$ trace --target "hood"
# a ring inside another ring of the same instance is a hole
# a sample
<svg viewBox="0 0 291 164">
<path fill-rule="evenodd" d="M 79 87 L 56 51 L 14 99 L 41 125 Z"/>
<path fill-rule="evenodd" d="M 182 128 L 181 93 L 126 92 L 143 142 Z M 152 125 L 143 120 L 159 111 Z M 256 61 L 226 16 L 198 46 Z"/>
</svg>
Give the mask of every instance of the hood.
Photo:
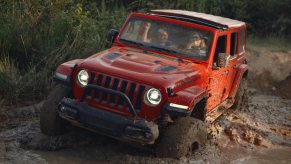
<svg viewBox="0 0 291 164">
<path fill-rule="evenodd" d="M 80 66 L 91 71 L 95 71 L 110 75 L 119 77 L 125 79 L 127 79 L 159 88 L 167 88 L 169 87 L 177 91 L 191 84 L 193 85 L 196 80 L 199 79 L 201 70 L 205 70 L 201 68 L 201 66 L 185 60 L 179 60 L 174 57 L 168 57 L 168 56 L 129 48 L 124 48 L 114 47 L 110 49 L 99 53 L 88 58 L 82 62 Z"/>
</svg>

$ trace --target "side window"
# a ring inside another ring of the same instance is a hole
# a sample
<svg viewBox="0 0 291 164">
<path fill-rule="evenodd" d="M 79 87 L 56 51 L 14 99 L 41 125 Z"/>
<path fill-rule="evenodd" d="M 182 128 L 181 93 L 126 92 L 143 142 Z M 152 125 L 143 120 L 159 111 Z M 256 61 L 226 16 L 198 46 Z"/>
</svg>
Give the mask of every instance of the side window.
<svg viewBox="0 0 291 164">
<path fill-rule="evenodd" d="M 218 58 L 218 54 L 221 53 L 226 53 L 227 41 L 227 37 L 225 34 L 224 36 L 220 36 L 217 41 L 215 53 L 214 60 L 214 64 L 217 63 Z"/>
<path fill-rule="evenodd" d="M 237 54 L 237 46 L 238 40 L 237 42 L 238 38 L 238 32 L 235 32 L 231 34 L 231 40 L 230 51 L 230 55 L 233 56 L 236 54 Z"/>
<path fill-rule="evenodd" d="M 245 51 L 245 31 L 244 30 L 240 32 L 240 39 L 239 52 L 240 53 Z"/>
</svg>

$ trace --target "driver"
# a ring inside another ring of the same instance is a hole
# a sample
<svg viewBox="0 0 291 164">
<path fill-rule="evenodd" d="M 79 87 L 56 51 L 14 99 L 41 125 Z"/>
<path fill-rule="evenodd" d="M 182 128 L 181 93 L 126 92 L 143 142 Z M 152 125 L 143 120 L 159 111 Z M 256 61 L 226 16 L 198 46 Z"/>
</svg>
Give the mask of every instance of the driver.
<svg viewBox="0 0 291 164">
<path fill-rule="evenodd" d="M 161 45 L 162 46 L 167 46 L 169 43 L 168 38 L 169 36 L 167 31 L 163 29 L 159 29 L 158 32 L 157 41 L 156 39 L 157 44 Z"/>
</svg>

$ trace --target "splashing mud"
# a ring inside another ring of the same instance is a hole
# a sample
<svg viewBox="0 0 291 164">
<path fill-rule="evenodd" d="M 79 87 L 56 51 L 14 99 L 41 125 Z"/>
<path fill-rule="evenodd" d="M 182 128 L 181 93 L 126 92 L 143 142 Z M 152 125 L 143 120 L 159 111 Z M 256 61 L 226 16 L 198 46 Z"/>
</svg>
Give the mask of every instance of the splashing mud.
<svg viewBox="0 0 291 164">
<path fill-rule="evenodd" d="M 208 126 L 209 138 L 208 144 L 201 150 L 187 157 L 182 158 L 178 160 L 163 158 L 157 158 L 151 149 L 145 149 L 135 148 L 111 139 L 76 128 L 71 128 L 67 134 L 56 137 L 49 137 L 41 134 L 37 114 L 39 111 L 37 106 L 2 112 L 2 117 L 7 118 L 1 122 L 0 143 L 0 162 L 17 163 L 22 163 L 26 162 L 31 163 L 61 163 L 59 162 L 89 163 L 101 162 L 110 163 L 172 163 L 266 163 L 291 162 L 290 151 L 291 153 L 291 100 L 281 98 L 276 96 L 264 95 L 253 89 L 248 93 L 250 94 L 249 103 L 242 108 L 242 110 L 228 111 L 212 124 Z M 14 119 L 10 119 L 13 115 Z"/>
</svg>

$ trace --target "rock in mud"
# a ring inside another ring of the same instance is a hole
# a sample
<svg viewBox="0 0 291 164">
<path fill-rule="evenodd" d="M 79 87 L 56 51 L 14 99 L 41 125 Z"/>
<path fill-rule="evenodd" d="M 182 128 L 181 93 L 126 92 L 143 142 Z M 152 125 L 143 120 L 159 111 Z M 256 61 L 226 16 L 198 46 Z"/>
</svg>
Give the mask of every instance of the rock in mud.
<svg viewBox="0 0 291 164">
<path fill-rule="evenodd" d="M 263 139 L 261 135 L 257 134 L 254 139 L 254 144 L 258 146 L 261 146 L 263 142 Z"/>
<path fill-rule="evenodd" d="M 238 132 L 237 133 L 237 129 L 233 128 L 228 128 L 230 129 L 226 129 L 225 132 L 227 134 L 231 141 L 238 142 L 240 142 L 240 136 Z"/>
<path fill-rule="evenodd" d="M 6 115 L 0 114 L 0 123 L 3 122 L 5 122 L 7 119 Z"/>
<path fill-rule="evenodd" d="M 255 139 L 254 135 L 255 135 L 252 131 L 248 130 L 244 130 L 243 135 L 242 135 L 244 140 L 247 142 L 252 144 L 253 142 L 254 144 L 254 137 Z"/>
</svg>

